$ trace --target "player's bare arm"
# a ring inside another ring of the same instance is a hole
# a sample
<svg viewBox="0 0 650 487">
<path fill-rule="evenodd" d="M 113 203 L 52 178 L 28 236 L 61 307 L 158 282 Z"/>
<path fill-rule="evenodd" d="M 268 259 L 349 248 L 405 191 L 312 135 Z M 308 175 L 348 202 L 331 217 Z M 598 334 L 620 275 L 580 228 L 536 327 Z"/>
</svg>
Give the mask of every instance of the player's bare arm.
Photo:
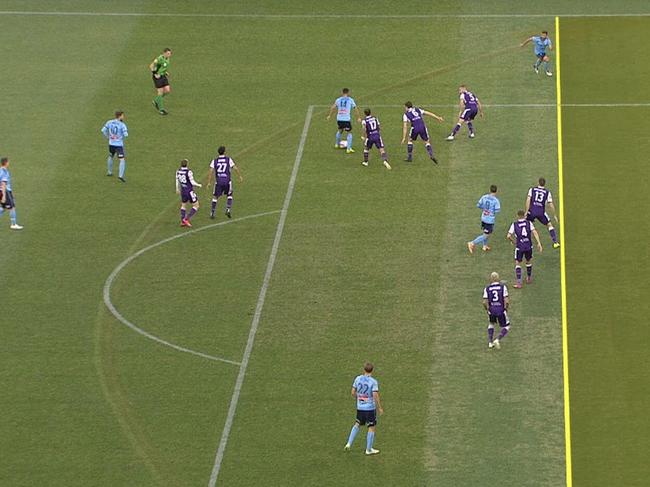
<svg viewBox="0 0 650 487">
<path fill-rule="evenodd" d="M 381 404 L 380 399 L 379 392 L 375 391 L 373 393 L 373 398 L 377 407 L 379 414 L 383 414 L 383 408 Z"/>
<path fill-rule="evenodd" d="M 422 113 L 431 117 L 435 119 L 439 122 L 443 122 L 444 121 L 443 117 L 440 116 L 432 112 L 431 112 L 424 110 L 423 109 Z"/>
<path fill-rule="evenodd" d="M 514 238 L 513 240 L 513 235 L 511 233 L 507 233 L 506 238 L 506 239 L 510 241 L 510 243 L 514 245 L 515 243 Z"/>
<path fill-rule="evenodd" d="M 236 165 L 234 165 L 233 168 L 237 174 L 240 183 L 243 183 L 243 178 L 238 166 Z"/>
<path fill-rule="evenodd" d="M 542 245 L 540 240 L 539 235 L 536 229 L 533 229 L 533 232 L 532 232 L 537 245 L 538 251 L 541 252 L 543 251 Z"/>
<path fill-rule="evenodd" d="M 361 113 L 358 107 L 356 106 L 355 105 L 354 110 L 358 121 L 361 121 L 362 119 Z"/>
<path fill-rule="evenodd" d="M 482 104 L 478 98 L 476 99 L 479 110 L 479 115 L 482 119 L 484 116 L 483 108 Z"/>
<path fill-rule="evenodd" d="M 549 202 L 546 204 L 548 204 L 552 211 L 554 219 L 556 223 L 560 223 L 559 222 L 557 215 L 557 212 L 553 202 Z"/>
<path fill-rule="evenodd" d="M 484 298 L 483 301 L 483 306 L 486 312 L 489 313 L 488 302 L 488 300 Z"/>
<path fill-rule="evenodd" d="M 2 196 L 1 195 L 0 201 L 1 203 L 5 203 L 6 201 L 6 182 L 2 181 L 1 183 L 0 181 L 0 192 Z"/>
<path fill-rule="evenodd" d="M 333 104 L 330 108 L 330 110 L 326 118 L 326 120 L 330 120 L 331 116 L 337 108 L 336 104 Z"/>
<path fill-rule="evenodd" d="M 403 122 L 403 132 L 401 141 L 401 145 L 403 145 L 405 143 L 407 135 L 409 122 Z"/>
<path fill-rule="evenodd" d="M 356 398 L 357 392 L 355 387 L 352 387 L 351 392 L 351 396 L 354 398 Z"/>
<path fill-rule="evenodd" d="M 525 41 L 520 44 L 520 47 L 524 47 L 525 46 L 533 40 L 533 37 L 530 37 L 525 40 Z"/>
<path fill-rule="evenodd" d="M 525 212 L 528 213 L 530 209 L 531 196 L 527 196 L 525 206 Z"/>
<path fill-rule="evenodd" d="M 509 307 L 509 298 L 507 295 L 504 300 L 505 304 L 505 310 L 507 311 Z"/>
</svg>

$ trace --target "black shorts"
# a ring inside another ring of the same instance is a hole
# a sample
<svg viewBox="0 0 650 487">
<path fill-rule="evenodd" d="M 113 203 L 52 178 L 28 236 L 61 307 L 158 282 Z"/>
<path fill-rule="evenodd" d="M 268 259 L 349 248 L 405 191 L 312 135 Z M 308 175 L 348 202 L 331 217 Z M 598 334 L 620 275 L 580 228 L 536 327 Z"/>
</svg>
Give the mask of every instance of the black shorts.
<svg viewBox="0 0 650 487">
<path fill-rule="evenodd" d="M 337 121 L 339 131 L 340 130 L 349 131 L 353 130 L 352 129 L 351 121 Z"/>
<path fill-rule="evenodd" d="M 356 421 L 360 426 L 366 425 L 370 427 L 377 425 L 376 410 L 357 410 Z"/>
<path fill-rule="evenodd" d="M 6 197 L 5 202 L 1 204 L 2 207 L 7 210 L 13 209 L 15 206 L 15 202 L 13 196 L 12 191 L 6 191 Z M 0 191 L 0 200 L 2 196 L 2 191 Z"/>
<path fill-rule="evenodd" d="M 494 224 L 492 223 L 487 223 L 482 221 L 481 223 L 481 227 L 483 231 L 483 233 L 488 234 L 494 233 L 493 232 Z"/>
<path fill-rule="evenodd" d="M 114 157 L 117 153 L 118 157 L 118 158 L 123 159 L 125 156 L 124 146 L 119 146 L 109 145 L 109 156 Z"/>
<path fill-rule="evenodd" d="M 510 322 L 506 310 L 502 313 L 497 315 L 489 314 L 489 323 L 494 324 L 498 323 L 501 328 L 508 326 L 510 326 Z"/>
<path fill-rule="evenodd" d="M 169 83 L 168 79 L 166 75 L 163 75 L 158 78 L 152 75 L 153 83 L 154 81 L 154 86 L 159 89 L 169 85 Z"/>
</svg>

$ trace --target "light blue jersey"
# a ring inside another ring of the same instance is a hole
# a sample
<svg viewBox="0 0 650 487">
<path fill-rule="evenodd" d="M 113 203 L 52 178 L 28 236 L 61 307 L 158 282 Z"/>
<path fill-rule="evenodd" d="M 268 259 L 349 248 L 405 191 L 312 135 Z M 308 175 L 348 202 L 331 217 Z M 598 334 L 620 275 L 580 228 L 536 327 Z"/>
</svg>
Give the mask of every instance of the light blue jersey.
<svg viewBox="0 0 650 487">
<path fill-rule="evenodd" d="M 552 44 L 550 38 L 547 37 L 543 40 L 541 36 L 533 36 L 532 39 L 534 45 L 534 49 L 535 55 L 541 55 L 545 54 L 548 48 L 552 48 Z"/>
<path fill-rule="evenodd" d="M 490 194 L 484 194 L 479 200 L 476 206 L 482 210 L 481 221 L 490 224 L 494 224 L 495 220 L 496 214 L 500 212 L 500 203 L 497 197 Z"/>
<path fill-rule="evenodd" d="M 372 377 L 367 375 L 360 375 L 355 378 L 353 385 L 356 391 L 357 405 L 358 410 L 367 411 L 376 410 L 375 400 L 374 402 L 373 392 L 378 392 L 379 388 L 378 381 Z"/>
<path fill-rule="evenodd" d="M 347 96 L 342 96 L 338 98 L 334 101 L 338 111 L 337 114 L 337 121 L 351 121 L 351 113 L 352 109 L 356 108 L 356 103 L 351 97 Z"/>
<path fill-rule="evenodd" d="M 113 119 L 106 122 L 106 123 L 101 130 L 102 134 L 109 140 L 109 145 L 114 146 L 123 147 L 125 138 L 128 137 L 128 133 L 127 126 L 121 121 L 117 119 Z"/>
<path fill-rule="evenodd" d="M 12 191 L 11 180 L 11 176 L 9 170 L 6 168 L 0 168 L 0 183 L 2 182 L 6 183 L 6 190 L 8 191 Z"/>
</svg>

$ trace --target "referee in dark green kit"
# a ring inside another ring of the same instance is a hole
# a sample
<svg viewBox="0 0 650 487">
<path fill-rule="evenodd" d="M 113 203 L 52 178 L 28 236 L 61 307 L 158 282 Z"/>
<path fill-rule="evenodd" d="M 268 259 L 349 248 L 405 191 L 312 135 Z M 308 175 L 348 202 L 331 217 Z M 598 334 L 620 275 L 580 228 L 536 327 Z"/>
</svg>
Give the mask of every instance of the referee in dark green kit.
<svg viewBox="0 0 650 487">
<path fill-rule="evenodd" d="M 167 115 L 168 113 L 164 108 L 163 97 L 171 91 L 171 87 L 168 80 L 170 59 L 173 51 L 169 48 L 165 48 L 162 54 L 155 58 L 149 66 L 152 73 L 153 82 L 157 92 L 157 96 L 154 98 L 153 103 L 157 111 L 162 115 Z"/>
</svg>

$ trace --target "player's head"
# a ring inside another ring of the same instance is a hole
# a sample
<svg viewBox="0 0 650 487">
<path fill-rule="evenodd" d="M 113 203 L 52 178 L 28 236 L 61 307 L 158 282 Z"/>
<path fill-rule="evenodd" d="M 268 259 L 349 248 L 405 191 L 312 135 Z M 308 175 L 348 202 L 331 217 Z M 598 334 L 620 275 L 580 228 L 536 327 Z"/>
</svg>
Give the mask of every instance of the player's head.
<svg viewBox="0 0 650 487">
<path fill-rule="evenodd" d="M 115 110 L 115 118 L 118 120 L 123 120 L 124 116 L 124 112 L 122 111 L 117 110 L 116 112 Z"/>
<path fill-rule="evenodd" d="M 163 50 L 163 54 L 166 58 L 170 58 L 172 54 L 172 52 L 171 48 L 168 48 L 168 47 Z"/>
<path fill-rule="evenodd" d="M 347 88 L 343 88 L 342 91 L 343 96 L 348 96 L 350 90 Z"/>
<path fill-rule="evenodd" d="M 407 109 L 413 107 L 413 105 L 411 101 L 406 101 L 408 102 L 404 102 L 406 103 L 404 104 Z"/>
<path fill-rule="evenodd" d="M 458 89 L 459 91 L 459 93 L 464 93 L 468 90 L 467 89 L 466 85 L 460 85 Z"/>
<path fill-rule="evenodd" d="M 372 373 L 374 369 L 374 365 L 373 364 L 369 362 L 365 362 L 364 365 L 364 372 L 368 374 Z"/>
<path fill-rule="evenodd" d="M 224 155 L 226 151 L 226 147 L 224 146 L 219 146 L 218 149 L 218 154 L 220 155 Z"/>
<path fill-rule="evenodd" d="M 523 219 L 525 215 L 525 214 L 524 210 L 521 210 L 521 209 L 517 211 L 517 216 L 519 219 Z"/>
<path fill-rule="evenodd" d="M 4 157 L 0 158 L 0 166 L 5 167 L 7 167 L 9 164 L 9 158 L 7 157 Z"/>
<path fill-rule="evenodd" d="M 538 181 L 539 185 L 540 186 L 544 187 L 546 183 L 546 182 L 545 178 L 541 177 L 540 177 Z"/>
<path fill-rule="evenodd" d="M 497 186 L 493 184 L 493 185 L 490 186 L 490 192 L 492 193 L 496 193 L 497 191 Z"/>
<path fill-rule="evenodd" d="M 371 114 L 371 109 L 367 108 L 364 110 L 364 114 L 367 116 L 370 116 Z"/>
<path fill-rule="evenodd" d="M 181 167 L 188 167 L 189 161 L 188 159 L 182 159 L 181 162 Z"/>
<path fill-rule="evenodd" d="M 491 282 L 498 282 L 500 278 L 499 279 L 499 275 L 497 272 L 493 272 L 490 274 L 490 278 Z"/>
<path fill-rule="evenodd" d="M 546 31 L 542 31 L 541 34 L 541 38 L 544 39 L 548 37 L 548 32 Z"/>
</svg>

